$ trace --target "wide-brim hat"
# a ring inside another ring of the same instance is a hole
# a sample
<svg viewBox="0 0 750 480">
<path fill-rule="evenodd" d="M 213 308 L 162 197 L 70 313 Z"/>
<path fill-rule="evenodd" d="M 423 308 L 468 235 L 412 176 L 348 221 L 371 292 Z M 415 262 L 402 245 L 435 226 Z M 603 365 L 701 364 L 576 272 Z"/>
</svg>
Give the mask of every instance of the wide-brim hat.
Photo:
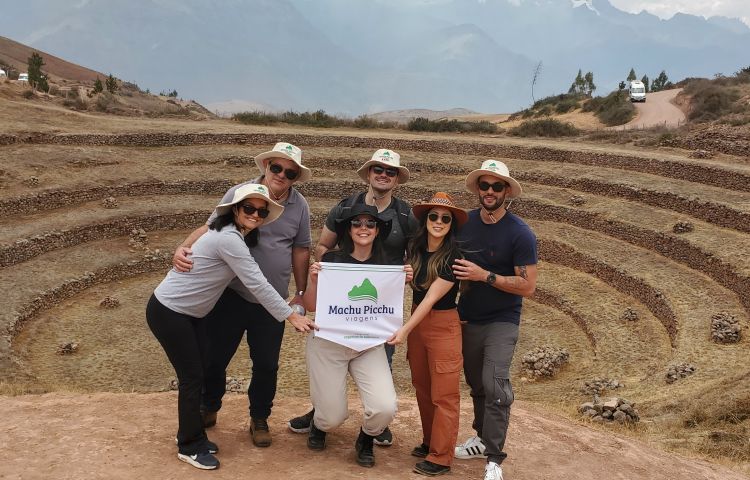
<svg viewBox="0 0 750 480">
<path fill-rule="evenodd" d="M 478 179 L 484 175 L 490 175 L 501 179 L 510 185 L 510 191 L 506 198 L 513 199 L 520 197 L 522 193 L 522 188 L 520 184 L 510 176 L 508 168 L 505 163 L 497 160 L 490 159 L 484 161 L 479 169 L 474 170 L 467 175 L 465 182 L 467 190 L 475 194 L 479 194 L 478 183 Z"/>
<path fill-rule="evenodd" d="M 410 173 L 408 169 L 400 165 L 400 155 L 392 150 L 386 149 L 379 149 L 372 155 L 371 159 L 364 163 L 357 171 L 358 175 L 366 182 L 368 182 L 369 168 L 373 165 L 380 165 L 386 168 L 390 167 L 398 169 L 398 174 L 399 184 L 403 184 L 407 183 L 410 177 Z"/>
<path fill-rule="evenodd" d="M 468 219 L 468 214 L 464 209 L 457 207 L 450 196 L 444 192 L 436 192 L 428 201 L 416 204 L 412 209 L 414 216 L 421 221 L 428 212 L 434 208 L 438 207 L 447 209 L 451 212 L 458 226 L 463 225 Z"/>
<path fill-rule="evenodd" d="M 308 181 L 311 177 L 311 170 L 302 164 L 302 150 L 299 148 L 291 144 L 283 142 L 280 142 L 275 145 L 271 151 L 264 152 L 256 156 L 254 160 L 261 172 L 261 174 L 264 174 L 266 168 L 266 164 L 265 160 L 273 158 L 284 158 L 292 161 L 300 168 L 300 176 L 294 181 L 301 182 Z"/>
<path fill-rule="evenodd" d="M 350 226 L 350 220 L 360 215 L 369 215 L 375 219 L 379 230 L 378 235 L 381 239 L 387 238 L 391 229 L 392 221 L 383 219 L 379 213 L 376 207 L 362 203 L 358 203 L 350 207 L 345 208 L 340 218 L 336 220 L 336 231 L 339 243 Z"/>
<path fill-rule="evenodd" d="M 269 214 L 264 220 L 263 226 L 276 220 L 284 212 L 284 207 L 270 199 L 268 188 L 261 184 L 248 184 L 238 188 L 235 192 L 231 202 L 217 205 L 216 210 L 217 215 L 221 216 L 229 212 L 233 206 L 247 198 L 258 198 L 266 201 Z"/>
</svg>

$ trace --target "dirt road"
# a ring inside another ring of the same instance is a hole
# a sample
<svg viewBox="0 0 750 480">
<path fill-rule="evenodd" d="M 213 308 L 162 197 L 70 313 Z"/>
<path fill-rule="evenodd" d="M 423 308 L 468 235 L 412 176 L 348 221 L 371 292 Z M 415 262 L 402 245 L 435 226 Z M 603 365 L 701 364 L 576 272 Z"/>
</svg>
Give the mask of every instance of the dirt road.
<svg viewBox="0 0 750 480">
<path fill-rule="evenodd" d="M 0 466 L 0 479 L 151 479 L 205 479 L 207 474 L 177 460 L 174 439 L 176 428 L 176 392 L 153 394 L 116 394 L 106 393 L 87 395 L 55 394 L 0 397 L 0 408 L 5 414 L 0 446 L 8 454 Z M 421 440 L 419 417 L 414 398 L 401 398 L 397 420 L 391 425 L 396 440 L 393 446 L 376 450 L 376 466 L 370 471 L 354 464 L 352 447 L 361 417 L 361 408 L 355 396 L 350 399 L 350 420 L 330 434 L 326 452 L 312 452 L 307 449 L 305 437 L 287 431 L 285 420 L 308 409 L 308 398 L 282 398 L 274 404 L 274 414 L 269 420 L 275 443 L 268 450 L 252 447 L 247 435 L 247 401 L 244 395 L 228 395 L 216 426 L 209 431 L 209 437 L 220 446 L 221 469 L 208 475 L 213 479 L 234 478 L 265 479 L 296 478 L 320 479 L 339 478 L 418 479 L 425 478 L 410 472 L 417 459 L 408 454 Z M 650 445 L 618 436 L 607 431 L 584 427 L 538 409 L 525 402 L 518 402 L 514 407 L 507 449 L 509 457 L 504 466 L 506 478 L 514 480 L 601 480 L 693 480 L 749 480 L 746 476 L 717 465 L 662 452 Z M 454 462 L 452 478 L 482 478 L 483 461 L 476 459 Z M 462 419 L 460 439 L 470 435 L 471 401 L 466 396 L 462 401 Z"/>
<path fill-rule="evenodd" d="M 674 128 L 685 122 L 685 115 L 672 101 L 679 93 L 683 89 L 671 89 L 647 94 L 647 101 L 643 103 L 636 103 L 637 116 L 627 124 L 611 128 L 617 130 L 646 128 L 663 125 L 669 128 Z"/>
</svg>

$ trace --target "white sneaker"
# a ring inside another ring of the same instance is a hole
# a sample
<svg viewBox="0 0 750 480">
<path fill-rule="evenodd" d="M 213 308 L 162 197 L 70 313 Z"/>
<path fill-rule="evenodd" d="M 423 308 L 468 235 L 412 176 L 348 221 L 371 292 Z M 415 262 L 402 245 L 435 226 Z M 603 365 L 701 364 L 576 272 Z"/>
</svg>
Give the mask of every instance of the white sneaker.
<svg viewBox="0 0 750 480">
<path fill-rule="evenodd" d="M 503 480 L 503 475 L 501 466 L 494 462 L 488 462 L 485 469 L 485 473 L 484 480 Z"/>
<path fill-rule="evenodd" d="M 460 459 L 485 458 L 484 451 L 485 453 L 485 447 L 481 439 L 477 436 L 472 436 L 468 440 L 462 444 L 456 446 L 454 454 L 455 458 Z"/>
</svg>

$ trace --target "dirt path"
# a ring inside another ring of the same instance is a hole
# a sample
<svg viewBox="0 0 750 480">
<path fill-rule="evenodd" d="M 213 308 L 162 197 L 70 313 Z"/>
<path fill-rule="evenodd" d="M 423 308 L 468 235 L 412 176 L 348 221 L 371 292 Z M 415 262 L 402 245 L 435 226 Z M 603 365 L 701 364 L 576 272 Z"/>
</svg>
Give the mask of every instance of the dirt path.
<svg viewBox="0 0 750 480">
<path fill-rule="evenodd" d="M 627 124 L 611 128 L 616 130 L 648 128 L 650 127 L 663 125 L 669 128 L 675 128 L 685 121 L 685 114 L 672 102 L 682 89 L 671 89 L 647 94 L 647 101 L 643 103 L 636 103 L 637 116 Z"/>
<path fill-rule="evenodd" d="M 396 441 L 391 448 L 376 449 L 376 467 L 369 471 L 354 464 L 352 447 L 361 411 L 357 399 L 350 401 L 351 418 L 330 436 L 326 452 L 314 453 L 306 448 L 305 437 L 289 432 L 284 425 L 286 419 L 308 408 L 308 399 L 283 397 L 276 403 L 270 423 L 275 443 L 268 449 L 253 448 L 247 437 L 246 398 L 241 395 L 228 396 L 216 426 L 208 434 L 222 449 L 218 456 L 223 463 L 219 471 L 208 473 L 199 471 L 177 460 L 174 442 L 176 393 L 79 395 L 54 393 L 38 396 L 0 397 L 0 407 L 6 414 L 0 446 L 9 455 L 0 465 L 0 479 L 117 479 L 150 478 L 187 480 L 194 478 L 295 478 L 298 474 L 310 479 L 349 478 L 376 478 L 380 479 L 425 478 L 410 472 L 415 460 L 408 452 L 421 440 L 418 412 L 413 398 L 403 398 L 393 429 Z M 582 426 L 543 412 L 524 402 L 518 402 L 514 407 L 504 471 L 508 480 L 574 479 L 579 480 L 619 479 L 636 480 L 749 480 L 746 476 L 717 465 L 662 452 L 646 444 Z M 482 460 L 455 461 L 452 472 L 453 478 L 480 478 L 483 473 Z M 460 438 L 469 435 L 470 399 L 463 398 Z"/>
</svg>

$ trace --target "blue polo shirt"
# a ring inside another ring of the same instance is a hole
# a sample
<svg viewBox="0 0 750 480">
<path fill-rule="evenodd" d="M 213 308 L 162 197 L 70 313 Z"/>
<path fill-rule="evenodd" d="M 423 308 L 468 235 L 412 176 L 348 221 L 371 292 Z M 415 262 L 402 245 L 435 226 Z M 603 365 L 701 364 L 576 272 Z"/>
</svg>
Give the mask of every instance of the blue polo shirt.
<svg viewBox="0 0 750 480">
<path fill-rule="evenodd" d="M 499 276 L 515 276 L 514 266 L 537 265 L 537 245 L 536 236 L 525 222 L 511 212 L 507 212 L 500 221 L 494 224 L 485 224 L 480 217 L 480 209 L 469 211 L 469 219 L 459 232 L 459 245 L 466 259 Z M 523 297 L 502 291 L 484 282 L 469 282 L 468 289 L 461 293 L 458 305 L 458 310 L 461 320 L 471 323 L 508 322 L 519 325 Z"/>
</svg>

